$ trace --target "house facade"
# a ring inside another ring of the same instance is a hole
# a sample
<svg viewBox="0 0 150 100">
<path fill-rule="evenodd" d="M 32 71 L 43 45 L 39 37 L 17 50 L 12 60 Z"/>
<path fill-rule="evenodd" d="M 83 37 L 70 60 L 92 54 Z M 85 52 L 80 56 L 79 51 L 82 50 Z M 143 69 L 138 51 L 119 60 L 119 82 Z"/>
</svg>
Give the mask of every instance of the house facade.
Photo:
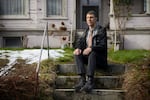
<svg viewBox="0 0 150 100">
<path fill-rule="evenodd" d="M 50 47 L 55 48 L 61 47 L 63 43 L 64 44 L 72 43 L 72 38 L 78 33 L 82 33 L 82 29 L 85 29 L 87 26 L 85 20 L 85 15 L 87 11 L 91 10 L 95 10 L 97 14 L 98 18 L 98 22 L 103 26 L 107 27 L 108 34 L 111 38 L 110 42 L 113 43 L 116 39 L 114 35 L 116 33 L 118 24 L 116 23 L 116 19 L 114 16 L 114 5 L 113 0 L 0 0 L 0 48 L 7 47 L 28 47 L 26 48 L 40 47 L 43 35 L 46 25 L 48 25 L 48 33 L 53 33 L 55 34 L 49 34 L 48 39 L 49 37 L 49 43 Z M 131 2 L 131 14 L 129 18 L 122 24 L 126 26 L 125 27 L 124 33 L 119 33 L 122 38 L 119 42 L 124 46 L 120 48 L 127 49 L 150 49 L 150 0 L 128 0 L 133 2 Z M 61 32 L 62 23 L 66 30 Z M 47 47 L 47 42 L 45 41 L 43 46 Z M 54 35 L 59 32 L 59 35 Z"/>
</svg>

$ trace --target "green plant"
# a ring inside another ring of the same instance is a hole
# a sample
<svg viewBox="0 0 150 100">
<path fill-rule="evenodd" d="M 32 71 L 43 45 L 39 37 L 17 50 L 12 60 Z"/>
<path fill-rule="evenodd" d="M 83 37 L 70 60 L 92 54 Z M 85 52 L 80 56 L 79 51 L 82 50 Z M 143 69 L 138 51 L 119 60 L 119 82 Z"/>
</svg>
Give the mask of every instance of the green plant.
<svg viewBox="0 0 150 100">
<path fill-rule="evenodd" d="M 64 56 L 57 59 L 56 60 L 57 62 L 62 63 L 73 62 L 74 59 L 73 52 L 74 49 L 72 48 L 65 48 L 64 50 L 65 52 L 63 54 Z"/>
</svg>

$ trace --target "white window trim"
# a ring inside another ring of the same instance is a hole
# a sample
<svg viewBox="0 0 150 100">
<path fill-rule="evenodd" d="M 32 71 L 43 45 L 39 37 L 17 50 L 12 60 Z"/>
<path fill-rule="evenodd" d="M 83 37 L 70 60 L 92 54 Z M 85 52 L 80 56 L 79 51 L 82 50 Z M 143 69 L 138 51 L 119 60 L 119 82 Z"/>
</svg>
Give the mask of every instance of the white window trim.
<svg viewBox="0 0 150 100">
<path fill-rule="evenodd" d="M 29 9 L 30 5 L 29 0 L 24 0 L 26 1 L 25 10 L 25 15 L 0 15 L 0 19 L 29 19 L 30 15 L 29 17 L 29 11 L 30 7 Z"/>
<path fill-rule="evenodd" d="M 63 0 L 64 2 L 63 3 L 65 4 L 62 4 L 66 6 L 63 8 L 64 16 L 59 16 L 55 15 L 47 16 L 47 6 L 46 1 L 48 0 L 44 0 L 44 6 L 43 4 L 44 8 L 44 14 L 43 19 L 52 19 L 56 20 L 55 19 L 57 20 L 61 19 L 59 20 L 64 19 L 68 19 L 68 0 Z"/>
</svg>

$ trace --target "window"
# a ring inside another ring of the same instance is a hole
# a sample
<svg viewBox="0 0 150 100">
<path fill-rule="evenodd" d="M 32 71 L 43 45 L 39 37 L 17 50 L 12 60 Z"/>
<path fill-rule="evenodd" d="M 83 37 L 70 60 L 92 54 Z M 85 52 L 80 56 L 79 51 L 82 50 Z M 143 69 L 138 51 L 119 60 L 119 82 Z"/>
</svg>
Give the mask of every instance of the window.
<svg viewBox="0 0 150 100">
<path fill-rule="evenodd" d="M 23 16 L 27 15 L 27 8 L 29 8 L 28 5 L 28 0 L 0 0 L 0 16 L 12 16 L 10 17 L 16 16 L 14 17 L 19 16 Z"/>
<path fill-rule="evenodd" d="M 21 37 L 3 37 L 3 47 L 22 47 L 22 42 Z"/>
<path fill-rule="evenodd" d="M 67 10 L 66 12 L 67 8 L 66 10 L 67 5 L 66 7 L 67 3 L 67 0 L 47 0 L 47 4 L 46 2 L 47 6 L 46 4 L 47 8 L 47 17 L 66 17 L 67 15 Z"/>
</svg>

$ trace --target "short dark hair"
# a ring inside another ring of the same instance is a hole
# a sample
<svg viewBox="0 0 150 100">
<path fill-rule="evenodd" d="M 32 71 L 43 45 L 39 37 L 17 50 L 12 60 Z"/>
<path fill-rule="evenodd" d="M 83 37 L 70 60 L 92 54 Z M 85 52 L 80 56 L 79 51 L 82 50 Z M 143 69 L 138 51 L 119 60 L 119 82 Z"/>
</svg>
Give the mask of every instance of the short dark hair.
<svg viewBox="0 0 150 100">
<path fill-rule="evenodd" d="M 88 11 L 86 15 L 89 14 L 93 14 L 96 18 L 97 16 L 97 15 L 95 11 L 93 10 L 89 10 L 91 11 Z"/>
</svg>

